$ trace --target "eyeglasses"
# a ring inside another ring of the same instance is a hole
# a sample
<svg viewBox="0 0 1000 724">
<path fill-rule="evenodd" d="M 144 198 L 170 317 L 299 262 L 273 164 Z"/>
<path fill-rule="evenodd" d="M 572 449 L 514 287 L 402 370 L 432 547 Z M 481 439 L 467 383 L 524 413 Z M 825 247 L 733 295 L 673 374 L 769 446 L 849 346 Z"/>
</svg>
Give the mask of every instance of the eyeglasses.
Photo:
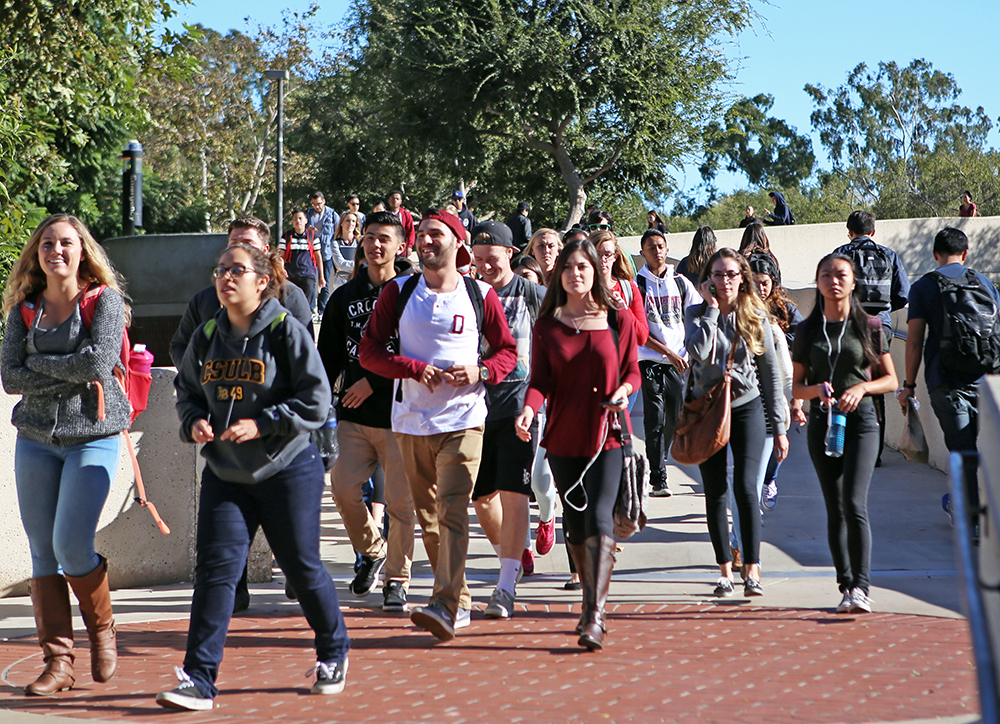
<svg viewBox="0 0 1000 724">
<path fill-rule="evenodd" d="M 217 280 L 224 278 L 227 274 L 234 279 L 239 279 L 248 273 L 257 273 L 252 269 L 248 269 L 242 266 L 224 267 L 226 266 L 217 266 L 212 271 L 212 277 Z"/>
<path fill-rule="evenodd" d="M 617 255 L 617 251 L 611 251 L 609 252 L 600 252 L 599 256 L 602 259 L 614 259 Z"/>
<path fill-rule="evenodd" d="M 712 279 L 716 281 L 729 280 L 733 280 L 741 276 L 741 272 L 732 271 L 727 272 L 712 272 L 710 275 Z"/>
<path fill-rule="evenodd" d="M 590 231 L 606 231 L 611 230 L 611 225 L 606 223 L 600 223 L 596 224 L 589 224 L 588 227 Z"/>
</svg>

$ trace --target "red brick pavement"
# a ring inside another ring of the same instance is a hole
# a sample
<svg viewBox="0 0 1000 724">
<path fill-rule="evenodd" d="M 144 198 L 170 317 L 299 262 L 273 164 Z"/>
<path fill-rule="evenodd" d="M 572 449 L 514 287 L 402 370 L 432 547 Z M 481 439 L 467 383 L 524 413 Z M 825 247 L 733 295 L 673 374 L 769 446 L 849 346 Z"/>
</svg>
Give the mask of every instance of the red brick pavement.
<svg viewBox="0 0 1000 724">
<path fill-rule="evenodd" d="M 78 653 L 78 687 L 55 698 L 25 698 L 17 688 L 30 682 L 41 668 L 38 645 L 29 638 L 0 643 L 6 685 L 0 688 L 0 708 L 83 719 L 244 723 L 285 722 L 607 722 L 700 722 L 731 721 L 779 723 L 891 721 L 976 714 L 978 704 L 968 629 L 965 621 L 897 614 L 839 615 L 827 611 L 755 608 L 732 604 L 672 605 L 627 604 L 613 608 L 607 647 L 603 653 L 586 653 L 571 634 L 579 607 L 528 605 L 509 621 L 487 621 L 474 613 L 472 626 L 446 645 L 410 625 L 408 619 L 366 610 L 344 608 L 353 643 L 347 689 L 336 697 L 309 697 L 305 671 L 312 665 L 311 632 L 303 617 L 284 615 L 233 619 L 214 711 L 200 714 L 172 713 L 155 706 L 153 695 L 176 684 L 171 668 L 182 661 L 187 621 L 168 621 L 120 626 L 118 643 L 123 656 L 118 676 L 106 686 L 92 683 L 85 650 Z"/>
</svg>

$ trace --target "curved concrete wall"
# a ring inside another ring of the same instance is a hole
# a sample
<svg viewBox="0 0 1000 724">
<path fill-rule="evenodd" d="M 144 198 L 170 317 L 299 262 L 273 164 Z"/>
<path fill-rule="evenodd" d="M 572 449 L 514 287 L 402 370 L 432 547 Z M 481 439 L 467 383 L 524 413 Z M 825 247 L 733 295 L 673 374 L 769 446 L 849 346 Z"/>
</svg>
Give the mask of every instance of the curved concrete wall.
<svg viewBox="0 0 1000 724">
<path fill-rule="evenodd" d="M 203 459 L 198 455 L 196 446 L 181 442 L 178 433 L 178 421 L 174 406 L 173 369 L 155 368 L 148 409 L 138 417 L 131 433 L 139 461 L 147 494 L 171 529 L 169 537 L 161 534 L 147 511 L 134 502 L 134 475 L 127 451 L 123 449 L 119 460 L 119 470 L 100 519 L 96 541 L 96 549 L 108 558 L 110 580 L 113 588 L 147 586 L 193 580 L 198 487 Z M 0 470 L 8 471 L 0 476 L 0 506 L 9 513 L 0 519 L 0 545 L 5 553 L 0 560 L 0 595 L 27 595 L 31 568 L 28 542 L 20 522 L 13 470 L 14 446 L 17 431 L 12 425 L 0 423 Z M 252 580 L 270 580 L 271 553 L 257 537 L 251 563 Z M 20 397 L 0 394 L 0 420 L 9 420 L 11 412 Z"/>
</svg>

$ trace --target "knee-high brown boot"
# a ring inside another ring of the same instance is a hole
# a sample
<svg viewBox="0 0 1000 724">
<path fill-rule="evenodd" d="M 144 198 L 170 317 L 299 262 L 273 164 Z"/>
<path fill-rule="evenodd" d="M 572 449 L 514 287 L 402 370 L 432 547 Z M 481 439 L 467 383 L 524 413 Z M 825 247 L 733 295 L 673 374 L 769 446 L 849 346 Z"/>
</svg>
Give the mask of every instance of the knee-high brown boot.
<svg viewBox="0 0 1000 724">
<path fill-rule="evenodd" d="M 25 687 L 25 693 L 31 695 L 50 695 L 71 687 L 75 684 L 72 619 L 68 587 L 64 578 L 60 574 L 30 579 L 29 584 L 36 626 L 46 668 L 38 679 Z"/>
<path fill-rule="evenodd" d="M 81 613 L 85 623 L 90 643 L 91 671 L 94 682 L 108 682 L 116 673 L 118 658 L 116 644 L 116 633 L 107 574 L 107 560 L 101 556 L 101 563 L 90 573 L 81 577 L 65 576 L 79 601 Z"/>
<path fill-rule="evenodd" d="M 603 648 L 603 642 L 606 631 L 605 607 L 608 596 L 611 576 L 615 560 L 615 542 L 611 536 L 593 536 L 586 539 L 585 546 L 586 560 L 585 565 L 588 575 L 584 580 L 591 582 L 591 588 L 588 593 L 587 583 L 584 584 L 585 595 L 583 629 L 578 644 L 590 650 L 598 650 Z"/>
<path fill-rule="evenodd" d="M 572 557 L 577 572 L 581 580 L 581 587 L 584 603 L 580 619 L 574 631 L 577 635 L 581 634 L 583 629 L 586 609 L 586 604 L 587 578 L 585 574 L 585 545 L 581 544 L 573 544 L 567 542 L 567 547 Z"/>
</svg>

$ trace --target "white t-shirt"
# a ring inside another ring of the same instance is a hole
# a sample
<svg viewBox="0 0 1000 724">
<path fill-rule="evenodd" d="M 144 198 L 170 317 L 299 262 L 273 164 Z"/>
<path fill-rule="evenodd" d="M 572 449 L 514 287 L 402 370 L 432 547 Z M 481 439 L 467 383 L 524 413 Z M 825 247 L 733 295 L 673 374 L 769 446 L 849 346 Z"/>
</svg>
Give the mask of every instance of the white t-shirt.
<svg viewBox="0 0 1000 724">
<path fill-rule="evenodd" d="M 399 319 L 400 354 L 445 369 L 455 364 L 476 366 L 479 362 L 479 334 L 474 307 L 463 280 L 453 292 L 435 293 L 428 288 L 422 274 Z M 392 428 L 394 432 L 420 436 L 459 431 L 479 427 L 485 423 L 487 412 L 484 383 L 480 382 L 458 388 L 442 382 L 433 393 L 416 379 L 402 379 L 402 400 L 394 399 L 392 414 Z M 484 299 L 491 288 L 488 284 L 478 281 Z M 394 280 L 401 287 L 409 277 Z"/>
</svg>

